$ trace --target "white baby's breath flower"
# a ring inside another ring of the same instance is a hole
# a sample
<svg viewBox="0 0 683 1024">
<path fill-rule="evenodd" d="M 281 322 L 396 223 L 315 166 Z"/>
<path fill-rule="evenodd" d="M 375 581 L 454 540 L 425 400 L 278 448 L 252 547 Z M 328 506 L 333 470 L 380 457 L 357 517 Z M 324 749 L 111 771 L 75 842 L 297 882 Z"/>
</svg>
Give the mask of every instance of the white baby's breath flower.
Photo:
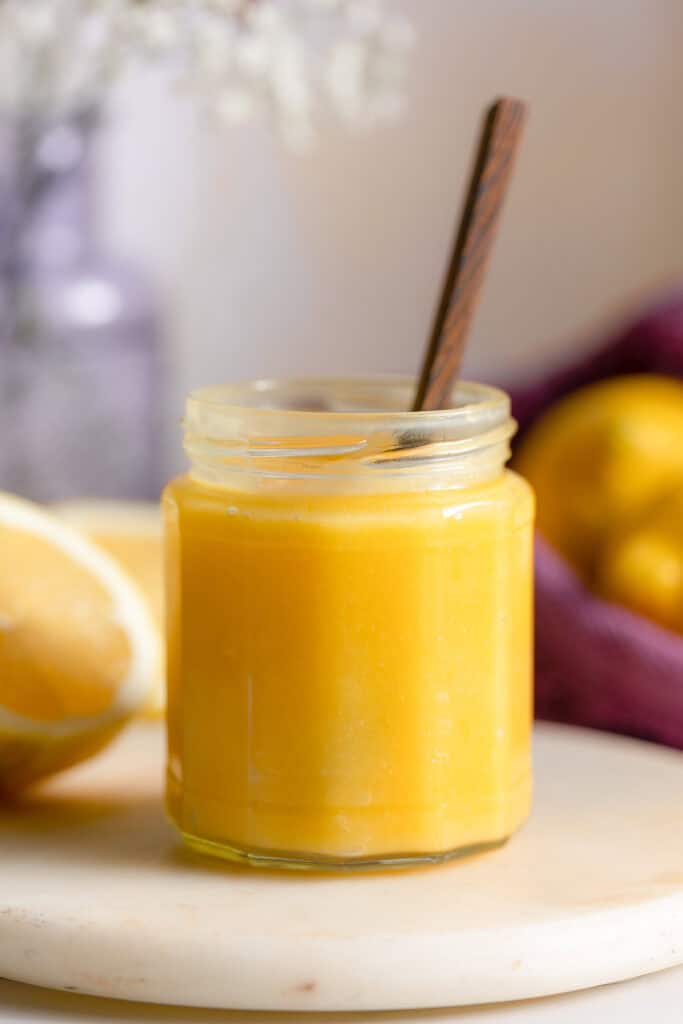
<svg viewBox="0 0 683 1024">
<path fill-rule="evenodd" d="M 394 114 L 400 102 L 407 52 L 412 44 L 412 27 L 382 0 L 0 0 L 0 110 L 55 115 L 97 102 L 113 77 L 133 62 L 142 59 L 164 61 L 168 69 L 224 119 L 235 124 L 260 115 L 273 117 L 286 138 L 296 146 L 311 138 L 316 112 L 327 104 L 348 121 L 363 124 Z"/>
<path fill-rule="evenodd" d="M 398 16 L 389 20 L 383 27 L 383 37 L 387 48 L 399 53 L 404 53 L 412 49 L 416 40 L 415 30 L 412 24 L 407 18 Z"/>
<path fill-rule="evenodd" d="M 255 99 L 248 91 L 228 86 L 218 97 L 215 105 L 217 114 L 228 122 L 234 124 L 244 123 L 254 116 L 255 110 Z"/>
<path fill-rule="evenodd" d="M 360 35 L 373 35 L 382 29 L 384 20 L 380 5 L 374 0 L 353 0 L 348 6 L 348 20 L 352 29 Z"/>
<path fill-rule="evenodd" d="M 260 0 L 260 2 L 245 5 L 244 17 L 247 24 L 254 30 L 273 33 L 283 29 L 287 23 L 284 8 L 280 2 L 280 6 L 270 0 Z"/>
<path fill-rule="evenodd" d="M 217 24 L 211 20 L 196 26 L 191 38 L 192 51 L 188 55 L 190 68 L 194 67 L 198 74 L 205 79 L 214 78 L 219 81 L 231 72 L 235 55 L 235 48 L 236 40 L 232 26 Z"/>
<path fill-rule="evenodd" d="M 333 49 L 326 72 L 326 84 L 331 97 L 344 117 L 353 120 L 357 115 L 364 102 L 363 79 L 365 60 L 364 48 L 354 39 L 340 41 Z"/>
<path fill-rule="evenodd" d="M 240 69 L 246 74 L 253 77 L 263 77 L 268 73 L 269 67 L 270 49 L 266 40 L 261 36 L 254 34 L 249 34 L 242 37 L 237 43 L 235 49 L 235 59 Z"/>
<path fill-rule="evenodd" d="M 163 54 L 178 46 L 181 39 L 181 27 L 178 21 L 170 11 L 162 9 L 145 9 L 145 5 L 140 5 L 140 10 L 131 12 L 129 28 L 131 34 L 136 31 L 145 44 L 153 51 Z"/>
</svg>

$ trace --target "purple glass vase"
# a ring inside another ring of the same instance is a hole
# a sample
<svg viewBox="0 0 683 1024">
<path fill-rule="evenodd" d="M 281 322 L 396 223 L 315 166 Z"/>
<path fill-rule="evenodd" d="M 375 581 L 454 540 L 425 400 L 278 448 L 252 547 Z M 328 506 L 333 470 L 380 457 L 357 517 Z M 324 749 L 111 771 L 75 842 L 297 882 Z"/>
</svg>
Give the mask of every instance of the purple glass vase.
<svg viewBox="0 0 683 1024">
<path fill-rule="evenodd" d="M 160 485 L 160 354 L 157 319 L 150 289 L 138 271 L 108 254 L 99 243 L 93 216 L 93 141 L 98 118 L 87 110 L 58 121 L 43 122 L 36 117 L 0 120 L 0 487 L 43 502 L 83 496 L 135 498 L 156 498 Z"/>
</svg>

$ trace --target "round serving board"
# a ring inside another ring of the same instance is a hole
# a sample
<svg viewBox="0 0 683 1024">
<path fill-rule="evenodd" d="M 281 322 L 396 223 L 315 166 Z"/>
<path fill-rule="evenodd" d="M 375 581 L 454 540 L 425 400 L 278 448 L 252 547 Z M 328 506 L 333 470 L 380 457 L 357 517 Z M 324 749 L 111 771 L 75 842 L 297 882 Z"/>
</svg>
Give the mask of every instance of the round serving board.
<svg viewBox="0 0 683 1024">
<path fill-rule="evenodd" d="M 510 1000 L 568 991 L 639 975 L 683 962 L 683 755 L 603 734 L 552 726 L 539 726 L 536 739 L 536 801 L 532 820 L 504 849 L 444 866 L 401 872 L 347 876 L 264 873 L 198 857 L 182 849 L 161 808 L 162 738 L 160 727 L 140 725 L 128 731 L 110 752 L 43 788 L 20 807 L 3 811 L 0 823 L 0 976 L 44 986 L 125 999 L 211 1007 L 274 1010 L 356 1010 L 422 1008 Z"/>
</svg>

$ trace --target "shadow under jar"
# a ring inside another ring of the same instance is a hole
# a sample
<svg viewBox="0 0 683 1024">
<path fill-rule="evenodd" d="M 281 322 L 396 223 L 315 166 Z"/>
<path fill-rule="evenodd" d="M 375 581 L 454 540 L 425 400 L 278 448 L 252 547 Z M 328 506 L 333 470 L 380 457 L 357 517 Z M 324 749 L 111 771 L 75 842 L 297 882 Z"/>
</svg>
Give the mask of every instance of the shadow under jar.
<svg viewBox="0 0 683 1024">
<path fill-rule="evenodd" d="M 167 558 L 169 688 L 167 806 L 188 844 L 204 852 L 263 866 L 352 868 L 432 862 L 500 844 L 525 820 L 530 802 L 533 495 L 525 482 L 505 468 L 514 427 L 505 393 L 477 384 L 459 383 L 448 411 L 408 413 L 414 384 L 406 378 L 264 381 L 195 391 L 186 402 L 185 443 L 191 471 L 168 485 L 164 499 Z"/>
</svg>

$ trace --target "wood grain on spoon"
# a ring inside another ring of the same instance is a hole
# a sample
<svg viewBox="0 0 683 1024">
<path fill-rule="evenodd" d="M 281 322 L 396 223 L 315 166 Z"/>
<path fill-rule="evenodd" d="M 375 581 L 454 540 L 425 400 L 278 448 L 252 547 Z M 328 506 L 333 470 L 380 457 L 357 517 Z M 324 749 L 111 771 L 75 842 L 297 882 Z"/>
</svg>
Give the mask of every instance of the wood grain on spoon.
<svg viewBox="0 0 683 1024">
<path fill-rule="evenodd" d="M 491 254 L 501 211 L 511 177 L 527 111 L 526 105 L 517 99 L 501 98 L 491 107 L 486 116 L 468 192 L 430 337 L 413 406 L 414 410 L 430 410 L 449 407 L 463 357 L 467 338 Z"/>
</svg>

